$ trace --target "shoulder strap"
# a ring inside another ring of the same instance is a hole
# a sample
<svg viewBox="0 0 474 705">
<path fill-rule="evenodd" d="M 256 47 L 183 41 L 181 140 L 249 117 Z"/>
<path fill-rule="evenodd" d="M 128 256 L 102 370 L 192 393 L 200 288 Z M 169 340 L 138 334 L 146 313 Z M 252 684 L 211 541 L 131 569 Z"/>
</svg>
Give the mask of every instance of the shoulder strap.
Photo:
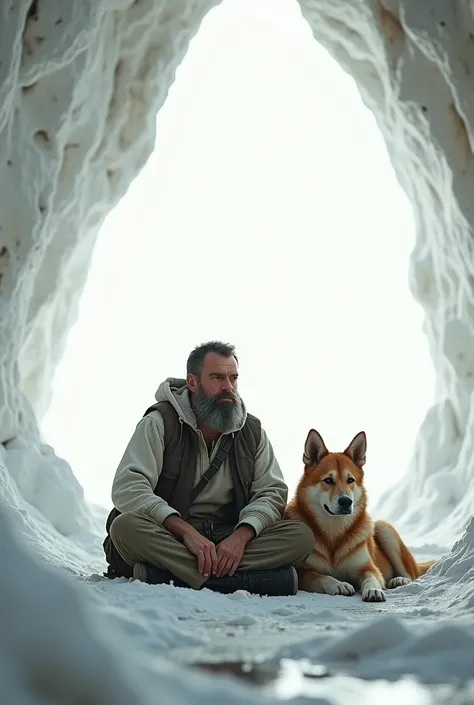
<svg viewBox="0 0 474 705">
<path fill-rule="evenodd" d="M 250 454 L 250 458 L 254 459 L 261 441 L 262 431 L 261 421 L 256 417 L 250 414 L 247 414 L 246 422 L 239 434 L 239 440 L 243 443 L 246 454 Z"/>
<path fill-rule="evenodd" d="M 218 471 L 227 456 L 234 441 L 233 435 L 229 435 L 219 449 L 216 454 L 208 469 L 201 478 L 198 484 L 194 488 L 191 494 L 190 501 L 192 504 L 205 487 L 206 487 Z"/>
<path fill-rule="evenodd" d="M 174 447 L 181 440 L 179 437 L 182 429 L 182 425 L 180 425 L 178 434 L 175 430 L 179 424 L 178 414 L 170 402 L 164 400 L 154 404 L 148 408 L 143 415 L 143 418 L 154 411 L 159 412 L 162 418 L 164 429 L 164 441 L 165 449 L 169 447 L 173 440 L 175 440 Z"/>
<path fill-rule="evenodd" d="M 167 409 L 172 406 L 170 402 L 164 400 L 160 402 L 156 402 L 152 405 L 148 407 L 143 415 L 143 417 L 153 412 L 153 411 L 157 411 L 162 412 L 162 411 Z"/>
</svg>

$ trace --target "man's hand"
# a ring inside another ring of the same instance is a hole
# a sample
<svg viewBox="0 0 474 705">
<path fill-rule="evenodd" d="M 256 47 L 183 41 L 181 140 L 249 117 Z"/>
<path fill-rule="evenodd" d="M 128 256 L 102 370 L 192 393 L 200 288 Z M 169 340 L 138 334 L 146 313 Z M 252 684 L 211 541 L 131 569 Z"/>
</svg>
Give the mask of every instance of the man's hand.
<svg viewBox="0 0 474 705">
<path fill-rule="evenodd" d="M 194 554 L 198 560 L 198 571 L 206 578 L 215 573 L 217 569 L 218 561 L 215 544 L 204 537 L 196 530 L 192 529 L 192 531 L 183 536 L 183 542 L 190 552 Z"/>
<path fill-rule="evenodd" d="M 215 573 L 216 577 L 232 576 L 239 566 L 246 546 L 249 541 L 255 537 L 255 530 L 249 525 L 242 525 L 237 529 L 228 537 L 219 543 L 217 547 L 217 569 Z"/>
<path fill-rule="evenodd" d="M 215 574 L 217 567 L 217 557 L 215 544 L 204 537 L 188 523 L 176 515 L 170 515 L 163 523 L 164 527 L 176 536 L 181 539 L 190 552 L 194 554 L 198 560 L 198 570 L 204 577 L 208 578 L 211 574 Z"/>
</svg>

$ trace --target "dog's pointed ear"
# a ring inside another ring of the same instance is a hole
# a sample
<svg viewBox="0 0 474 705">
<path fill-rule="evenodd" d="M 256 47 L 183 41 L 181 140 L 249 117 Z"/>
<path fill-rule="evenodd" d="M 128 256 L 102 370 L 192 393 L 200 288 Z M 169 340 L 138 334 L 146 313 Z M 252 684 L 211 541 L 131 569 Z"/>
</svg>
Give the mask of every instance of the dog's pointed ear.
<svg viewBox="0 0 474 705">
<path fill-rule="evenodd" d="M 345 449 L 344 454 L 348 456 L 358 467 L 362 468 L 366 461 L 367 440 L 365 432 L 361 431 L 354 437 L 348 447 Z"/>
<path fill-rule="evenodd" d="M 305 465 L 309 465 L 318 464 L 328 452 L 322 437 L 315 429 L 311 429 L 308 434 L 306 439 L 303 457 L 303 461 Z"/>
</svg>

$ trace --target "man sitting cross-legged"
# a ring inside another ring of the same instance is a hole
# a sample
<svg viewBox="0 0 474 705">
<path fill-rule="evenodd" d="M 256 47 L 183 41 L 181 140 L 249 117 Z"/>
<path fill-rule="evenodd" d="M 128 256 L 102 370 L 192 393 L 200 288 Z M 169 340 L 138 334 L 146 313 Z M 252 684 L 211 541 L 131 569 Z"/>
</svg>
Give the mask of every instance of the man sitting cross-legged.
<svg viewBox="0 0 474 705">
<path fill-rule="evenodd" d="M 238 363 L 233 345 L 211 342 L 195 348 L 188 358 L 186 380 L 168 379 L 161 384 L 156 394 L 157 403 L 147 411 L 137 426 L 116 472 L 112 490 L 113 509 L 107 521 L 108 535 L 104 543 L 109 577 L 132 577 L 150 583 L 167 583 L 199 589 L 203 587 L 222 592 L 231 592 L 241 589 L 264 595 L 292 595 L 298 590 L 295 567 L 301 564 L 313 549 L 315 536 L 303 522 L 282 521 L 288 490 L 268 439 L 258 419 L 248 413 L 237 391 Z"/>
</svg>

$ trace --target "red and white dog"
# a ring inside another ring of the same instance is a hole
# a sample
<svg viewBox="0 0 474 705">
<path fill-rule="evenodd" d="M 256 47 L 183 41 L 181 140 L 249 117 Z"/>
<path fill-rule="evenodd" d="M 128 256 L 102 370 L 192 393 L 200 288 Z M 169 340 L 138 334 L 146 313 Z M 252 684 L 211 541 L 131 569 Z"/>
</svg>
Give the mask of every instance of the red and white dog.
<svg viewBox="0 0 474 705">
<path fill-rule="evenodd" d="M 366 457 L 366 436 L 364 432 L 358 433 L 343 452 L 329 452 L 320 434 L 314 428 L 308 432 L 303 459 L 305 468 L 294 497 L 286 508 L 285 519 L 304 521 L 311 527 L 315 536 L 315 548 L 304 564 L 297 569 L 300 588 L 306 591 L 349 596 L 360 590 L 363 601 L 378 602 L 385 600 L 384 588 L 394 588 L 407 584 L 425 573 L 435 561 L 417 563 L 393 526 L 385 521 L 373 521 L 366 510 L 367 498 L 363 483 L 364 477 L 363 467 Z"/>
</svg>

